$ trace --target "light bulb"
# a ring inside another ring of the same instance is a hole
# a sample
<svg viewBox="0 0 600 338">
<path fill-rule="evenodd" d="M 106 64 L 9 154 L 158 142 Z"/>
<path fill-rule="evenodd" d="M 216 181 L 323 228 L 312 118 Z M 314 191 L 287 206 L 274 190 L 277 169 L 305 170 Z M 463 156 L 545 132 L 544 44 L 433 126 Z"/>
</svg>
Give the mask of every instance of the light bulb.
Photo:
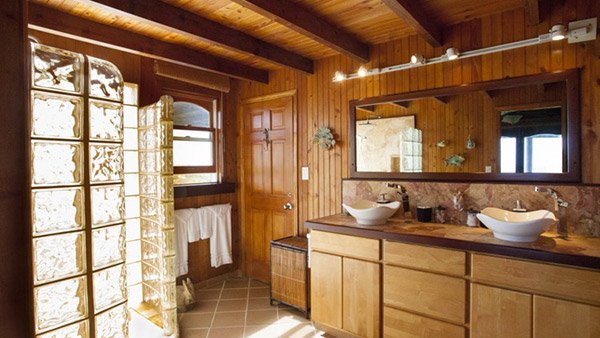
<svg viewBox="0 0 600 338">
<path fill-rule="evenodd" d="M 424 57 L 422 55 L 418 54 L 415 54 L 411 56 L 411 58 L 410 63 L 414 65 L 419 64 L 424 64 L 426 61 Z"/>
<path fill-rule="evenodd" d="M 459 54 L 459 53 L 457 50 L 457 49 L 450 47 L 452 48 L 448 48 L 446 52 L 446 56 L 448 59 L 449 60 L 454 60 L 458 58 Z"/>
<path fill-rule="evenodd" d="M 334 81 L 336 82 L 340 82 L 344 81 L 347 77 L 348 76 L 344 73 L 340 71 L 336 71 L 334 77 Z"/>
<path fill-rule="evenodd" d="M 564 26 L 562 25 L 554 25 L 550 31 L 551 35 L 551 39 L 554 41 L 558 41 L 563 40 L 566 36 L 566 31 Z"/>
<path fill-rule="evenodd" d="M 360 77 L 364 77 L 368 74 L 368 70 L 364 66 L 360 66 L 357 72 L 357 75 Z"/>
</svg>

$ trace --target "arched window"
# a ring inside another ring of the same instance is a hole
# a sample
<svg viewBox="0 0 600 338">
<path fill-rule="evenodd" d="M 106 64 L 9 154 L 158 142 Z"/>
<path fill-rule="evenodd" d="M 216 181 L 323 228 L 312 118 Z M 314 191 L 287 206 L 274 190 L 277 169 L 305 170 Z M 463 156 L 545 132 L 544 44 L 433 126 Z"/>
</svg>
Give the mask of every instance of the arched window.
<svg viewBox="0 0 600 338">
<path fill-rule="evenodd" d="M 217 153 L 218 143 L 216 124 L 219 108 L 219 100 L 214 98 L 206 98 L 202 97 L 194 98 L 187 96 L 179 99 L 175 97 L 173 118 L 174 124 L 173 160 L 176 184 L 207 183 L 213 183 L 218 181 L 217 163 L 218 157 Z"/>
</svg>

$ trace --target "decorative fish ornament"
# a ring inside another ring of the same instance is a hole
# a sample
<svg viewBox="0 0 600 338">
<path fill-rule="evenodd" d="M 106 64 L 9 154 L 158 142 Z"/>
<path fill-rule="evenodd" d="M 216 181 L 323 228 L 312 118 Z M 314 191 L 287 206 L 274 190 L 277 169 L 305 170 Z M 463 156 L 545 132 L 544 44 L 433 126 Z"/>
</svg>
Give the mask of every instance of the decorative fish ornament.
<svg viewBox="0 0 600 338">
<path fill-rule="evenodd" d="M 476 147 L 476 143 L 475 142 L 471 136 L 472 135 L 469 135 L 466 142 L 466 148 L 469 149 L 474 149 Z"/>
<path fill-rule="evenodd" d="M 446 166 L 460 166 L 465 160 L 466 159 L 462 156 L 457 154 L 454 154 L 445 159 L 444 162 Z"/>
<path fill-rule="evenodd" d="M 446 147 L 448 143 L 446 140 L 441 140 L 436 143 L 436 145 L 437 147 L 442 148 Z"/>
</svg>

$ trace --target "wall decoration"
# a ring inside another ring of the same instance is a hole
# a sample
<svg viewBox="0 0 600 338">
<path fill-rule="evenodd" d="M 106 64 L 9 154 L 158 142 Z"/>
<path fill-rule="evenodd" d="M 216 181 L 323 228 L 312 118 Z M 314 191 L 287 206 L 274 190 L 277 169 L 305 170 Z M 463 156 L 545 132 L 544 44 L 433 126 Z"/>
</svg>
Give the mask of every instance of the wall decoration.
<svg viewBox="0 0 600 338">
<path fill-rule="evenodd" d="M 332 133 L 330 129 L 326 127 L 322 127 L 318 129 L 317 130 L 313 138 L 313 143 L 315 144 L 319 144 L 322 148 L 327 149 L 331 149 L 336 143 L 336 142 Z"/>
<path fill-rule="evenodd" d="M 475 148 L 476 147 L 476 143 L 475 142 L 471 136 L 472 135 L 469 135 L 466 142 L 466 148 L 470 150 Z"/>
<path fill-rule="evenodd" d="M 445 159 L 444 162 L 446 166 L 461 166 L 465 159 L 464 157 L 458 154 L 454 154 Z"/>
<path fill-rule="evenodd" d="M 436 144 L 437 147 L 442 148 L 446 147 L 448 145 L 448 141 L 446 140 L 439 140 Z"/>
</svg>

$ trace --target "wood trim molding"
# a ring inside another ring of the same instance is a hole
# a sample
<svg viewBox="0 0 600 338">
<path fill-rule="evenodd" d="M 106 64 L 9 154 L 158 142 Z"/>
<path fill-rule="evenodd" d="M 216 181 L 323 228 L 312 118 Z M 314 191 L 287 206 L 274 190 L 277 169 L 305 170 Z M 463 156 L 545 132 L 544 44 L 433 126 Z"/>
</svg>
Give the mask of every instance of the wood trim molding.
<svg viewBox="0 0 600 338">
<path fill-rule="evenodd" d="M 351 178 L 360 179 L 393 179 L 423 181 L 444 181 L 451 182 L 456 181 L 489 182 L 499 181 L 506 182 L 551 182 L 576 183 L 581 182 L 581 134 L 580 93 L 579 89 L 580 83 L 579 68 L 562 71 L 473 83 L 473 84 L 439 88 L 353 100 L 349 104 L 349 145 L 350 149 L 349 160 Z M 356 109 L 360 106 L 412 100 L 416 98 L 450 96 L 475 91 L 485 91 L 513 87 L 554 82 L 565 81 L 566 92 L 567 126 L 567 171 L 563 173 L 465 173 L 449 172 L 411 173 L 391 172 L 358 172 L 356 166 Z"/>
<path fill-rule="evenodd" d="M 267 71 L 249 66 L 197 50 L 153 39 L 146 36 L 88 20 L 47 7 L 29 2 L 29 27 L 38 30 L 98 45 L 148 57 L 171 62 L 236 78 L 264 83 L 268 83 L 269 75 Z"/>
<path fill-rule="evenodd" d="M 298 32 L 324 45 L 350 57 L 360 62 L 369 62 L 369 46 L 333 24 L 320 17 L 308 9 L 290 0 L 231 0 L 234 2 L 260 14 L 288 28 Z"/>
<path fill-rule="evenodd" d="M 236 183 L 222 182 L 223 183 L 207 184 L 190 185 L 174 186 L 174 198 L 180 198 L 198 196 L 212 195 L 234 193 L 236 190 Z"/>
<path fill-rule="evenodd" d="M 279 98 L 290 96 L 295 96 L 297 91 L 296 89 L 265 95 L 248 98 L 242 100 L 242 104 L 256 103 L 257 102 L 267 101 Z"/>
<path fill-rule="evenodd" d="M 226 26 L 158 0 L 94 0 L 93 2 L 100 4 L 113 12 L 121 12 L 150 22 L 157 23 L 196 37 L 202 40 L 227 49 L 249 54 L 269 62 L 293 68 L 309 74 L 314 73 L 314 65 L 312 60 L 303 56 L 262 40 L 238 30 Z"/>
<path fill-rule="evenodd" d="M 443 43 L 442 38 L 442 29 L 431 17 L 426 15 L 419 1 L 413 0 L 382 0 L 392 11 L 412 28 L 426 41 L 433 47 L 441 47 Z"/>
</svg>

